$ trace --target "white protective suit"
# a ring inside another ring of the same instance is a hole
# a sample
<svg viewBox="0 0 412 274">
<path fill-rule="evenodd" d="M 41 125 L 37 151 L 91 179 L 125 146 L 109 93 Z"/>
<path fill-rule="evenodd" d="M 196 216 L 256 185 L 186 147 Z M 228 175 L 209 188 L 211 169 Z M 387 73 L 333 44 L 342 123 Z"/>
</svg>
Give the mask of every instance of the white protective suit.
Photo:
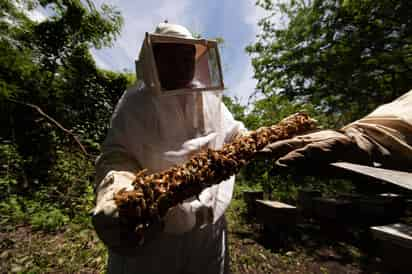
<svg viewBox="0 0 412 274">
<path fill-rule="evenodd" d="M 226 227 L 224 213 L 231 200 L 234 183 L 234 175 L 228 180 L 204 190 L 199 196 L 199 201 L 194 197 L 169 210 L 165 217 L 165 226 L 163 231 L 155 227 L 149 232 L 144 244 L 140 247 L 134 239 L 134 235 L 119 221 L 118 212 L 113 200 L 113 194 L 123 188 L 131 190 L 135 172 L 146 168 L 148 173 L 158 172 L 184 162 L 201 149 L 208 148 L 219 149 L 245 129 L 242 123 L 236 121 L 221 101 L 221 92 L 201 92 L 167 96 L 157 96 L 141 81 L 134 86 L 126 90 L 115 109 L 108 134 L 102 148 L 102 153 L 96 164 L 97 197 L 96 206 L 93 213 L 93 223 L 99 236 L 109 248 L 108 273 L 227 273 L 228 269 Z M 179 33 L 181 27 L 173 29 Z"/>
</svg>

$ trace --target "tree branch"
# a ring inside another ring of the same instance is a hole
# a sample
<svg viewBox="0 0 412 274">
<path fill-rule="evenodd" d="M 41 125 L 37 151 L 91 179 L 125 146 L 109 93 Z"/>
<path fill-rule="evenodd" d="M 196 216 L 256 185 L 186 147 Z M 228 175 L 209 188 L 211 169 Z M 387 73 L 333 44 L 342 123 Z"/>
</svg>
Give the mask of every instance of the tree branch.
<svg viewBox="0 0 412 274">
<path fill-rule="evenodd" d="M 54 119 L 45 113 L 39 106 L 29 103 L 27 103 L 8 98 L 5 100 L 7 100 L 14 103 L 24 105 L 30 107 L 34 109 L 41 115 L 51 122 L 57 127 L 70 136 L 71 136 L 78 145 L 83 153 L 87 156 L 91 156 L 86 150 L 84 146 L 80 141 L 76 135 L 75 135 L 69 130 L 64 127 L 58 122 Z"/>
</svg>

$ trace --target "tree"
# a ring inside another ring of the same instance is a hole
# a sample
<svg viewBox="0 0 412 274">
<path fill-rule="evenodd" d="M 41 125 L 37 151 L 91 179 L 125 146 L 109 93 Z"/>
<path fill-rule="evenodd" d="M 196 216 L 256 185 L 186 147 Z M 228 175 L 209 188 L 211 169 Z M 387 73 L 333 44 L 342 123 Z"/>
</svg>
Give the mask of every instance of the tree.
<svg viewBox="0 0 412 274">
<path fill-rule="evenodd" d="M 257 42 L 246 49 L 253 57 L 255 77 L 258 81 L 257 89 L 268 96 L 277 95 L 285 96 L 290 100 L 301 102 L 310 102 L 317 107 L 317 110 L 329 115 L 337 126 L 344 124 L 366 114 L 378 105 L 390 101 L 409 90 L 412 86 L 412 8 L 412 2 L 407 0 L 394 1 L 388 0 L 373 1 L 369 0 L 293 0 L 286 3 L 275 4 L 268 0 L 261 0 L 256 3 L 273 14 L 259 21 L 262 31 Z M 281 14 L 287 18 L 286 26 L 281 26 L 273 19 Z"/>
<path fill-rule="evenodd" d="M 121 15 L 114 7 L 104 5 L 97 9 L 91 1 L 69 0 L 12 1 L 8 0 L 1 0 L 0 41 L 0 99 L 1 121 L 0 144 L 4 142 L 12 143 L 24 161 L 22 168 L 23 177 L 28 178 L 26 184 L 32 185 L 39 180 L 42 184 L 48 181 L 59 153 L 63 148 L 70 150 L 77 147 L 67 135 L 68 131 L 77 135 L 90 152 L 97 153 L 98 145 L 105 135 L 109 119 L 115 104 L 129 83 L 129 75 L 98 70 L 89 51 L 91 47 L 98 47 L 110 46 L 119 33 L 123 21 Z M 27 14 L 39 5 L 48 9 L 50 14 L 44 21 L 38 22 L 31 20 Z M 68 130 L 63 131 L 52 121 L 56 121 Z"/>
</svg>

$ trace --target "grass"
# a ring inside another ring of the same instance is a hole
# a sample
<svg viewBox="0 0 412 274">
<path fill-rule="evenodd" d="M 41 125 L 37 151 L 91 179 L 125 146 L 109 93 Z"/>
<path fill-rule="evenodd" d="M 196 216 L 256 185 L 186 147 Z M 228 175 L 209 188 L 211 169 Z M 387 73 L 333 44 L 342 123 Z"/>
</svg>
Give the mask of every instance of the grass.
<svg viewBox="0 0 412 274">
<path fill-rule="evenodd" d="M 31 226 L 16 226 L 13 231 L 4 231 L 0 232 L 0 264 L 4 273 L 103 273 L 106 266 L 107 253 L 105 248 L 91 228 L 83 225 L 77 225 L 74 224 L 65 226 L 62 231 L 56 232 L 45 232 L 37 230 L 33 230 Z"/>
</svg>

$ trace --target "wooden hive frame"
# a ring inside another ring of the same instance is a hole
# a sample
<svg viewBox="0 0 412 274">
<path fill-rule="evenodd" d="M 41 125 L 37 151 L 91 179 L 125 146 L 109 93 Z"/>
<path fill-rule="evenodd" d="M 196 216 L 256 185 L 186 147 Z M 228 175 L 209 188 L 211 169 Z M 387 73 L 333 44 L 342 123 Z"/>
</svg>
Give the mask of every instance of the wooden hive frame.
<svg viewBox="0 0 412 274">
<path fill-rule="evenodd" d="M 143 239 L 144 232 L 152 223 L 161 221 L 169 209 L 189 198 L 199 194 L 204 189 L 212 185 L 217 184 L 235 174 L 244 166 L 251 161 L 258 151 L 264 148 L 267 144 L 290 138 L 316 128 L 316 122 L 304 113 L 297 113 L 284 119 L 277 124 L 269 127 L 261 127 L 255 131 L 251 131 L 237 138 L 232 142 L 224 145 L 219 151 L 210 149 L 202 151 L 180 166 L 175 166 L 159 173 L 145 175 L 145 170 L 138 172 L 133 183 L 135 189 L 131 191 L 122 190 L 115 194 L 114 199 L 119 209 L 119 217 L 134 221 L 137 234 Z"/>
</svg>

